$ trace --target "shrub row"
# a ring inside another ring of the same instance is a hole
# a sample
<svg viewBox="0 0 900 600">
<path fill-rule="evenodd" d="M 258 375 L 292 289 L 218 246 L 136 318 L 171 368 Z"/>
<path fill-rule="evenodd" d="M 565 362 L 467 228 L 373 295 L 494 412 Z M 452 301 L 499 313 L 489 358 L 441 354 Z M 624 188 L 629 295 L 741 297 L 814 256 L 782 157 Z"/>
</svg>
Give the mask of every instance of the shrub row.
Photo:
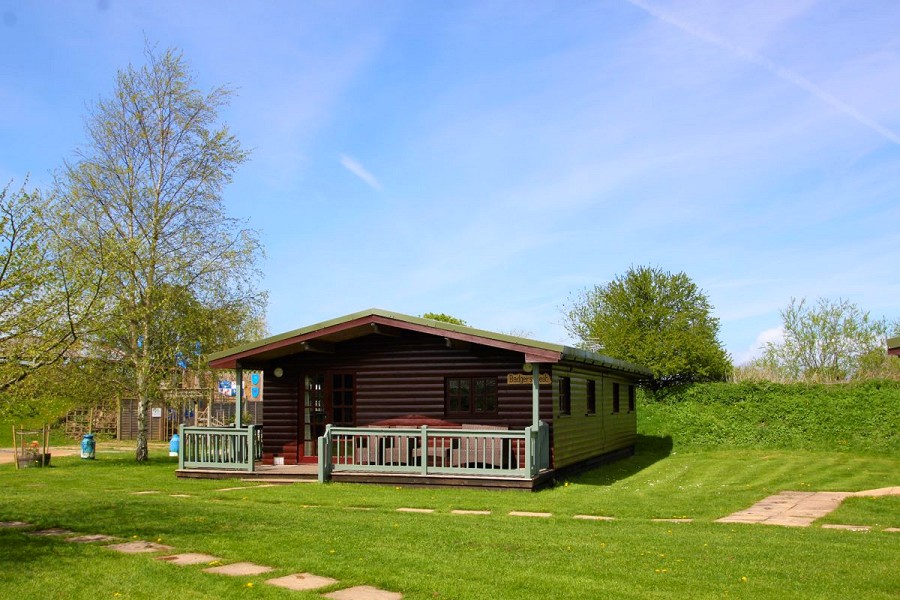
<svg viewBox="0 0 900 600">
<path fill-rule="evenodd" d="M 782 384 L 766 382 L 722 383 L 698 384 L 657 395 L 643 394 L 639 397 L 639 432 L 645 435 L 672 436 L 674 447 L 687 448 L 731 447 L 735 448 L 837 450 L 900 454 L 900 381 L 867 381 L 847 384 Z"/>
</svg>

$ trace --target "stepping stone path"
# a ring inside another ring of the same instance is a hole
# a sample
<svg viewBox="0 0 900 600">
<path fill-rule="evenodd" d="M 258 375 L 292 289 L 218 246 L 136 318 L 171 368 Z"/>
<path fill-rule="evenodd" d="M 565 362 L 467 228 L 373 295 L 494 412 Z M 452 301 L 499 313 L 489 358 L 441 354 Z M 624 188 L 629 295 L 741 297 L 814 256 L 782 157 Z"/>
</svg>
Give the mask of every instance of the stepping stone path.
<svg viewBox="0 0 900 600">
<path fill-rule="evenodd" d="M 252 576 L 273 571 L 274 568 L 247 562 L 239 562 L 225 565 L 207 568 L 203 572 L 232 576 Z"/>
<path fill-rule="evenodd" d="M 275 586 L 297 591 L 311 590 L 329 586 L 338 583 L 338 580 L 326 577 L 319 576 L 308 573 L 299 573 L 290 575 L 283 577 L 266 580 L 265 583 Z"/>
<path fill-rule="evenodd" d="M 486 510 L 451 510 L 451 514 L 464 515 L 490 515 L 492 511 Z"/>
<path fill-rule="evenodd" d="M 900 486 L 895 486 L 857 492 L 809 492 L 787 491 L 768 497 L 746 509 L 716 520 L 720 523 L 759 523 L 773 525 L 800 527 L 807 527 L 814 521 L 828 514 L 837 508 L 846 497 L 877 497 L 891 495 L 900 495 Z M 846 526 L 830 527 L 823 525 L 823 527 L 846 529 Z"/>
<path fill-rule="evenodd" d="M 823 524 L 822 527 L 824 529 L 830 529 L 845 530 L 861 532 L 866 532 L 870 531 L 870 527 L 866 526 L 847 525 L 837 524 Z"/>
<path fill-rule="evenodd" d="M 173 547 L 156 543 L 139 540 L 118 544 L 109 545 L 105 548 L 128 554 L 148 553 L 170 551 L 174 549 Z"/>
<path fill-rule="evenodd" d="M 434 513 L 435 511 L 434 509 L 420 508 L 398 508 L 395 512 L 418 513 Z"/>
<path fill-rule="evenodd" d="M 583 520 L 606 521 L 612 521 L 616 519 L 614 517 L 594 515 L 574 515 L 573 519 Z"/>
<path fill-rule="evenodd" d="M 517 511 L 513 511 L 507 514 L 511 516 L 529 517 L 544 518 L 548 518 L 552 517 L 552 513 L 540 512 L 531 512 Z"/>
<path fill-rule="evenodd" d="M 690 518 L 655 518 L 650 520 L 653 522 L 676 523 L 690 523 L 694 520 Z"/>
<path fill-rule="evenodd" d="M 26 532 L 27 535 L 38 536 L 63 536 L 72 535 L 75 533 L 69 530 L 57 528 L 51 528 L 42 530 L 30 532 Z"/>
<path fill-rule="evenodd" d="M 211 555 L 199 553 L 184 553 L 158 557 L 157 560 L 164 561 L 176 565 L 183 566 L 201 564 L 207 564 L 222 560 L 219 558 Z"/>
<path fill-rule="evenodd" d="M 118 539 L 112 536 L 100 534 L 93 534 L 87 535 L 65 538 L 65 542 L 80 543 L 108 542 Z"/>
<path fill-rule="evenodd" d="M 357 586 L 337 591 L 324 595 L 325 598 L 329 598 L 335 600 L 401 600 L 403 596 L 399 593 L 382 590 L 369 586 Z"/>
<path fill-rule="evenodd" d="M 5 521 L 0 523 L 0 528 L 19 528 L 28 527 L 32 525 L 26 522 L 18 521 Z"/>
</svg>

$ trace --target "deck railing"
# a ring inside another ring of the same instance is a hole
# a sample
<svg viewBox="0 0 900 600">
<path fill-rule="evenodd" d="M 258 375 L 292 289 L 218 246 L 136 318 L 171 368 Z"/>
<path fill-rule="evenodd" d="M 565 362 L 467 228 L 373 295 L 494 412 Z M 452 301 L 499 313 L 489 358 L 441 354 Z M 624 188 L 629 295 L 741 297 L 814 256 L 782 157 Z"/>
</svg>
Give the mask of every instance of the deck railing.
<svg viewBox="0 0 900 600">
<path fill-rule="evenodd" d="M 470 475 L 531 478 L 549 466 L 549 428 L 543 422 L 539 428 L 528 427 L 522 430 L 480 429 L 448 429 L 423 426 L 416 428 L 337 427 L 328 426 L 324 435 L 318 439 L 319 481 L 329 481 L 333 472 L 366 472 L 432 475 Z"/>
<path fill-rule="evenodd" d="M 253 471 L 255 462 L 262 459 L 262 426 L 252 425 L 238 429 L 234 427 L 186 427 L 182 425 L 180 429 L 179 469 L 200 468 Z"/>
</svg>

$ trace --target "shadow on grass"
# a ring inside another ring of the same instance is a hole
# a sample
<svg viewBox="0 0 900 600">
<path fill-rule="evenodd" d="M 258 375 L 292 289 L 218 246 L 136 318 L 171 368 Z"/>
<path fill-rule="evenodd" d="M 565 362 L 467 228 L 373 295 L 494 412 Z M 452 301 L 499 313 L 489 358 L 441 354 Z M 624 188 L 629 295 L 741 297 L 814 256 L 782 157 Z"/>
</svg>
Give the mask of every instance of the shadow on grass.
<svg viewBox="0 0 900 600">
<path fill-rule="evenodd" d="M 655 436 L 638 434 L 635 449 L 634 455 L 595 467 L 580 474 L 576 477 L 576 481 L 581 484 L 603 486 L 611 485 L 621 480 L 626 479 L 648 468 L 657 462 L 666 458 L 671 454 L 673 446 L 672 436 Z"/>
</svg>

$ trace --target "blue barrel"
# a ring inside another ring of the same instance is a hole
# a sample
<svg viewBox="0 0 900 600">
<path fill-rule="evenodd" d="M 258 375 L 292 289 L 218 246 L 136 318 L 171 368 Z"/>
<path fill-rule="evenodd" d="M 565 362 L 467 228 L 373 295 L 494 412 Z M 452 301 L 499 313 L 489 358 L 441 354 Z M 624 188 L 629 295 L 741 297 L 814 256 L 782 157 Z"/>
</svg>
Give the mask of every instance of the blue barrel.
<svg viewBox="0 0 900 600">
<path fill-rule="evenodd" d="M 93 434 L 84 434 L 81 443 L 81 451 L 80 455 L 82 459 L 95 459 L 95 442 Z"/>
<path fill-rule="evenodd" d="M 169 451 L 169 456 L 177 456 L 179 452 L 180 438 L 178 434 L 175 432 L 170 440 Z"/>
</svg>

